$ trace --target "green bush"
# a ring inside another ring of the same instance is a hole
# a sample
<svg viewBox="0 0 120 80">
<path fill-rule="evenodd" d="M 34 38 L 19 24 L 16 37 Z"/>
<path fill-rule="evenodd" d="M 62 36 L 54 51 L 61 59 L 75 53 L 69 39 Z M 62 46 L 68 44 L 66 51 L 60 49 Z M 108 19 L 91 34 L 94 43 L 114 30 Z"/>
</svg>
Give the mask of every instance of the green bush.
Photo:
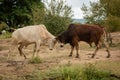
<svg viewBox="0 0 120 80">
<path fill-rule="evenodd" d="M 0 22 L 0 33 L 2 30 L 6 30 L 8 27 L 8 25 L 4 22 Z"/>
<path fill-rule="evenodd" d="M 66 18 L 59 16 L 52 15 L 48 15 L 45 20 L 46 20 L 44 24 L 45 24 L 49 32 L 50 31 L 52 34 L 57 35 L 63 31 L 67 28 L 71 21 L 71 19 L 70 18 Z"/>
<path fill-rule="evenodd" d="M 103 71 L 101 71 L 95 68 L 94 66 L 90 64 L 91 65 L 86 66 L 88 67 L 83 68 L 82 75 L 82 80 L 109 80 L 110 76 L 110 73 Z"/>
<path fill-rule="evenodd" d="M 81 69 L 78 67 L 72 67 L 65 66 L 51 70 L 47 73 L 48 78 L 46 79 L 50 80 L 48 79 L 59 80 L 80 80 L 81 74 Z"/>
<path fill-rule="evenodd" d="M 4 33 L 6 34 L 1 34 L 0 37 L 0 39 L 10 38 L 11 37 L 11 33 L 9 32 Z"/>
<path fill-rule="evenodd" d="M 34 72 L 32 72 L 34 73 L 30 75 L 30 80 L 120 80 L 112 77 L 111 77 L 109 72 L 104 71 L 96 69 L 94 65 L 89 65 L 85 67 L 75 66 L 62 66 L 51 69 L 48 71 L 42 72 L 44 71 L 38 71 L 38 70 Z M 29 80 L 29 77 L 26 79 Z"/>
<path fill-rule="evenodd" d="M 107 21 L 106 22 L 108 25 L 109 26 L 108 29 L 110 32 L 120 31 L 120 18 L 115 16 L 109 16 Z"/>
<path fill-rule="evenodd" d="M 29 62 L 30 63 L 34 64 L 38 64 L 42 62 L 42 60 L 38 57 L 34 57 L 30 59 Z"/>
</svg>

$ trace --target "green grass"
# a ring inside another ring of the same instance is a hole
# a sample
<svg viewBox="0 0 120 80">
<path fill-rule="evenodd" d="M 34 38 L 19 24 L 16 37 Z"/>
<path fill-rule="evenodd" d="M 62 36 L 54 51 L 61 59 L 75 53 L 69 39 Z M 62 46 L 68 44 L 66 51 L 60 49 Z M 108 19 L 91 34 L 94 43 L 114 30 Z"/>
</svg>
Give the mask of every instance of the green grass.
<svg viewBox="0 0 120 80">
<path fill-rule="evenodd" d="M 110 73 L 106 71 L 99 70 L 96 68 L 94 67 L 96 66 L 89 64 L 91 65 L 87 65 L 87 67 L 83 68 L 82 75 L 81 77 L 83 78 L 80 80 L 110 80 Z"/>
<path fill-rule="evenodd" d="M 109 46 L 113 49 L 120 49 L 120 42 L 116 43 L 114 43 Z"/>
<path fill-rule="evenodd" d="M 48 80 L 52 79 L 55 80 L 78 80 L 79 77 L 80 79 L 81 73 L 81 69 L 78 67 L 73 67 L 64 66 L 54 69 L 52 69 L 46 73 L 47 77 L 44 77 Z"/>
<path fill-rule="evenodd" d="M 29 62 L 29 63 L 36 64 L 42 63 L 42 60 L 38 57 L 34 57 L 30 59 Z"/>
<path fill-rule="evenodd" d="M 96 67 L 101 70 L 108 71 L 112 73 L 113 74 L 120 75 L 120 61 L 118 60 L 110 60 L 108 61 L 100 61 L 96 63 Z"/>
<path fill-rule="evenodd" d="M 28 73 L 20 76 L 18 78 L 17 75 L 13 76 L 5 75 L 0 75 L 0 80 L 120 80 L 120 78 L 117 78 L 110 75 L 113 73 L 113 72 L 109 70 L 109 67 L 113 68 L 115 67 L 111 67 L 112 65 L 110 67 L 109 65 L 105 66 L 107 68 L 103 68 L 105 67 L 100 65 L 103 64 L 101 65 L 106 65 L 106 62 L 100 62 L 97 64 L 92 64 L 76 65 L 67 65 L 69 64 L 65 65 L 59 66 L 46 69 L 47 70 L 38 70 L 36 67 L 35 69 L 32 73 Z M 114 61 L 113 64 L 114 65 L 117 66 L 117 63 L 114 64 Z M 111 65 L 111 62 L 110 63 Z"/>
<path fill-rule="evenodd" d="M 27 76 L 26 80 L 119 80 L 119 79 L 112 77 L 111 78 L 111 73 L 109 71 L 99 70 L 99 69 L 95 67 L 95 65 L 90 64 L 83 67 L 82 65 L 82 67 L 80 66 L 61 66 L 54 68 L 53 68 L 49 70 L 44 72 L 45 71 L 40 71 L 38 70 L 33 72 L 32 74 L 28 75 Z"/>
<path fill-rule="evenodd" d="M 9 38 L 11 37 L 11 33 L 7 32 L 5 33 L 7 34 L 2 34 L 0 35 L 0 39 L 4 39 Z"/>
</svg>

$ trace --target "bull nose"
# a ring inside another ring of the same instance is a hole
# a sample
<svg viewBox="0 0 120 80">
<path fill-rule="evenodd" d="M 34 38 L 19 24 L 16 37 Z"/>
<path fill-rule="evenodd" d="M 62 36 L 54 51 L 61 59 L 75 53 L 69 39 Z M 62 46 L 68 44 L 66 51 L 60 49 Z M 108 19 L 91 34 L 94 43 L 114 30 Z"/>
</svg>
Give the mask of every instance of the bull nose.
<svg viewBox="0 0 120 80">
<path fill-rule="evenodd" d="M 60 47 L 63 47 L 63 45 L 60 45 Z"/>
<path fill-rule="evenodd" d="M 52 50 L 54 49 L 49 49 Z"/>
</svg>

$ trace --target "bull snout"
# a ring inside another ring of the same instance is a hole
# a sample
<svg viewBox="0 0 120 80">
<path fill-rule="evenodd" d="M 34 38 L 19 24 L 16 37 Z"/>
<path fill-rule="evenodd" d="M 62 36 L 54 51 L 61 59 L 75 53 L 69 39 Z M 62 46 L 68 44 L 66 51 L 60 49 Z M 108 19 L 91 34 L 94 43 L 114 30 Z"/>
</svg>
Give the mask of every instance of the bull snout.
<svg viewBox="0 0 120 80">
<path fill-rule="evenodd" d="M 54 49 L 49 49 L 52 50 Z"/>
<path fill-rule="evenodd" d="M 65 47 L 62 45 L 60 45 L 60 47 Z"/>
</svg>

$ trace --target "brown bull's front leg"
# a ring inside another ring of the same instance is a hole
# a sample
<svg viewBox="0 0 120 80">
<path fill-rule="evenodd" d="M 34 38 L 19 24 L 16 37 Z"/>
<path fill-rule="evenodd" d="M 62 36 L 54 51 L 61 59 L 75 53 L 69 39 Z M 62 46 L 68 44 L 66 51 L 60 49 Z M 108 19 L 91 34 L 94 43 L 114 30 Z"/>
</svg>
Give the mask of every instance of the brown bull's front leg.
<svg viewBox="0 0 120 80">
<path fill-rule="evenodd" d="M 96 49 L 92 55 L 91 58 L 94 58 L 100 47 L 99 44 L 98 44 Z"/>
<path fill-rule="evenodd" d="M 79 58 L 79 54 L 78 49 L 79 51 L 79 46 L 80 45 L 76 44 L 76 58 Z"/>
<path fill-rule="evenodd" d="M 69 55 L 69 57 L 71 57 L 73 53 L 74 47 L 75 46 L 71 45 L 71 51 Z"/>
</svg>

